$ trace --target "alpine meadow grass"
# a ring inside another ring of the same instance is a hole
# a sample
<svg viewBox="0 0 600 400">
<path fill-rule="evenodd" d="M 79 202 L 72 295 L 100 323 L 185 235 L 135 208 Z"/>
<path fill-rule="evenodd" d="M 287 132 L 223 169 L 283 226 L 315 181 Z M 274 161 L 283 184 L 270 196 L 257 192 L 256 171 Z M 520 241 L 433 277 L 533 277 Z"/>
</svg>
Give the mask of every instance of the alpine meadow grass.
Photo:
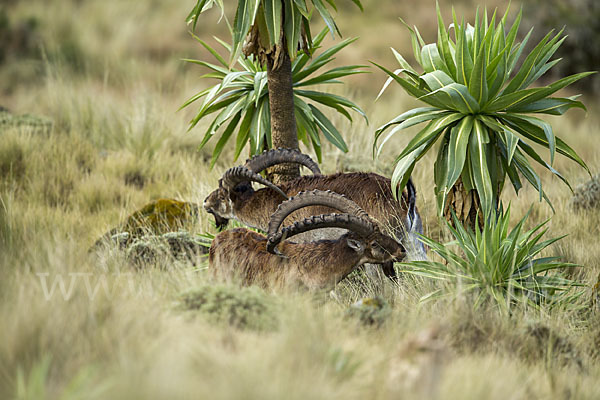
<svg viewBox="0 0 600 400">
<path fill-rule="evenodd" d="M 600 397 L 600 310 L 594 289 L 600 274 L 600 208 L 576 211 L 570 207 L 571 191 L 547 170 L 535 167 L 556 213 L 540 200 L 535 188 L 524 186 L 516 197 L 511 186 L 504 189 L 503 200 L 511 203 L 511 228 L 532 208 L 523 227 L 526 232 L 549 218 L 547 238 L 567 236 L 542 251 L 541 257 L 559 256 L 562 261 L 583 266 L 566 269 L 565 276 L 585 286 L 570 306 L 542 307 L 515 306 L 507 316 L 488 303 L 476 308 L 459 288 L 443 298 L 422 300 L 440 287 L 436 281 L 404 273 L 397 284 L 364 274 L 353 274 L 330 293 L 267 291 L 210 281 L 205 264 L 189 265 L 158 260 L 159 267 L 134 268 L 115 246 L 96 253 L 87 252 L 96 240 L 146 204 L 162 197 L 200 204 L 217 185 L 222 172 L 233 164 L 234 149 L 225 147 L 211 169 L 214 142 L 198 151 L 208 121 L 186 132 L 195 110 L 178 110 L 184 101 L 208 85 L 183 58 L 210 59 L 210 54 L 189 35 L 184 20 L 193 4 L 171 0 L 156 2 L 33 0 L 0 4 L 0 41 L 0 104 L 10 116 L 0 118 L 0 398 L 5 399 L 235 399 L 426 399 L 596 399 Z M 371 153 L 375 129 L 417 103 L 397 90 L 374 101 L 387 75 L 371 67 L 370 73 L 351 76 L 332 90 L 356 103 L 368 115 L 369 123 L 357 115 L 352 124 L 342 115 L 326 113 L 348 145 L 348 154 L 322 141 L 322 171 L 367 170 L 391 176 L 394 160 L 416 131 L 395 135 L 375 161 Z M 428 42 L 435 40 L 435 2 L 364 2 L 364 14 L 350 2 L 340 0 L 336 20 L 344 37 L 360 37 L 331 63 L 391 65 L 394 61 L 388 47 L 407 42 L 398 52 L 410 54 L 410 40 L 398 16 L 411 25 L 432 27 L 421 32 Z M 557 136 L 563 137 L 596 175 L 600 167 L 596 135 L 600 132 L 599 104 L 591 96 L 583 100 L 589 112 L 577 109 L 560 118 L 547 116 Z M 450 237 L 445 225 L 438 220 L 433 180 L 434 154 L 427 154 L 413 171 L 426 236 L 443 243 Z M 372 325 L 346 310 L 365 297 L 381 299 L 387 308 Z M 554 166 L 574 187 L 590 180 L 585 170 L 565 157 L 557 157 Z M 194 32 L 215 47 L 214 35 L 227 39 L 225 23 L 217 24 L 218 10 Z M 201 210 L 196 221 L 185 228 L 191 233 L 216 233 L 208 215 Z M 472 2 L 457 2 L 457 13 L 475 16 Z M 503 2 L 488 1 L 488 8 L 497 5 L 504 11 Z M 440 2 L 441 10 L 450 10 L 450 3 Z"/>
</svg>

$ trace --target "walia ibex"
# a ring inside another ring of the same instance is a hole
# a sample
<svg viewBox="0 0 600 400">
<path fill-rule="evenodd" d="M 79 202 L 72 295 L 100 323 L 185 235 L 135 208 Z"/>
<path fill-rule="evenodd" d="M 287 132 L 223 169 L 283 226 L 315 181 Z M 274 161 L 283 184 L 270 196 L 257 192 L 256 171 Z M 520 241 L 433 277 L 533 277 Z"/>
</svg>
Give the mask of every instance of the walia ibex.
<svg viewBox="0 0 600 400">
<path fill-rule="evenodd" d="M 305 286 L 310 289 L 322 289 L 331 287 L 340 281 L 360 265 L 366 263 L 385 263 L 394 260 L 402 260 L 406 254 L 403 246 L 393 238 L 381 232 L 380 227 L 356 203 L 337 193 L 314 190 L 309 192 L 303 192 L 280 204 L 270 221 L 270 231 L 268 237 L 245 228 L 239 228 L 222 232 L 216 236 L 212 243 L 209 253 L 209 269 L 213 275 L 222 279 L 240 278 L 243 284 L 257 284 L 263 286 Z M 342 228 L 349 232 L 334 240 L 322 240 L 305 243 L 296 243 L 285 240 L 302 233 L 331 227 Z M 342 213 L 315 215 L 280 229 L 281 223 L 293 212 L 310 206 L 326 204 Z"/>
<path fill-rule="evenodd" d="M 214 215 L 217 227 L 224 228 L 230 219 L 235 219 L 250 227 L 267 231 L 270 218 L 282 201 L 303 191 L 316 190 L 329 190 L 344 195 L 366 211 L 370 216 L 382 229 L 402 242 L 411 258 L 424 258 L 425 249 L 415 235 L 422 232 L 422 224 L 416 205 L 416 191 L 410 179 L 405 190 L 396 200 L 392 193 L 390 179 L 374 173 L 356 172 L 321 175 L 318 165 L 308 156 L 296 150 L 277 149 L 266 152 L 247 160 L 245 165 L 232 168 L 226 171 L 219 182 L 219 188 L 212 192 L 204 201 L 205 210 Z M 277 186 L 261 176 L 260 172 L 271 166 L 281 163 L 295 163 L 303 165 L 310 169 L 314 175 L 303 176 Z M 342 231 L 329 229 L 303 234 L 299 241 L 307 241 L 327 238 L 331 239 L 339 237 Z M 329 208 L 320 205 L 298 210 L 291 218 L 298 220 L 309 216 L 332 212 Z M 387 275 L 393 275 L 393 267 L 389 264 L 383 267 Z M 253 190 L 252 181 L 267 187 L 257 190 Z"/>
</svg>

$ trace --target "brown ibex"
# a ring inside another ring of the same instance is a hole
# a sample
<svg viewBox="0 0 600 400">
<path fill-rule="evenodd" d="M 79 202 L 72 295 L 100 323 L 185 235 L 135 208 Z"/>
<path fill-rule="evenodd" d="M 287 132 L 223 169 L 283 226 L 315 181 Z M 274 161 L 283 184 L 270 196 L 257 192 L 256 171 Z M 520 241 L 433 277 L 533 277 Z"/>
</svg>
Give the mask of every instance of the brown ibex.
<svg viewBox="0 0 600 400">
<path fill-rule="evenodd" d="M 263 286 L 290 286 L 303 285 L 310 289 L 321 289 L 331 287 L 340 281 L 360 265 L 366 263 L 383 263 L 402 259 L 406 256 L 404 247 L 390 236 L 381 233 L 379 226 L 356 204 L 338 193 L 315 191 L 303 192 L 281 204 L 271 221 L 272 230 L 268 237 L 245 228 L 239 228 L 222 232 L 215 237 L 209 252 L 209 269 L 213 275 L 222 279 L 240 278 L 243 284 L 257 284 Z M 285 240 L 301 233 L 330 227 L 343 228 L 349 232 L 334 240 L 322 240 L 306 243 L 293 243 Z M 312 216 L 279 230 L 282 221 L 294 211 L 325 203 L 343 214 L 328 214 Z"/>
<path fill-rule="evenodd" d="M 412 258 L 425 258 L 425 249 L 415 235 L 422 232 L 422 222 L 415 204 L 416 192 L 413 184 L 410 179 L 406 188 L 397 201 L 393 196 L 390 179 L 374 173 L 353 172 L 321 175 L 317 164 L 309 157 L 296 150 L 279 149 L 266 152 L 247 161 L 245 165 L 232 168 L 226 171 L 219 182 L 219 188 L 212 192 L 204 201 L 205 210 L 214 215 L 217 228 L 224 228 L 230 219 L 235 219 L 246 225 L 267 232 L 270 217 L 282 201 L 302 191 L 315 190 L 330 190 L 344 195 L 364 209 L 385 230 L 402 242 Z M 276 186 L 258 174 L 270 166 L 285 162 L 301 164 L 309 168 L 315 175 L 303 176 Z M 300 241 L 308 241 L 323 238 L 337 238 L 340 234 L 341 230 L 322 230 L 303 235 Z M 292 217 L 297 220 L 313 215 L 328 213 L 331 209 L 321 206 L 299 210 Z M 393 275 L 393 267 L 389 264 L 383 267 L 387 275 Z M 267 187 L 257 190 L 253 189 L 252 182 L 259 183 Z"/>
</svg>

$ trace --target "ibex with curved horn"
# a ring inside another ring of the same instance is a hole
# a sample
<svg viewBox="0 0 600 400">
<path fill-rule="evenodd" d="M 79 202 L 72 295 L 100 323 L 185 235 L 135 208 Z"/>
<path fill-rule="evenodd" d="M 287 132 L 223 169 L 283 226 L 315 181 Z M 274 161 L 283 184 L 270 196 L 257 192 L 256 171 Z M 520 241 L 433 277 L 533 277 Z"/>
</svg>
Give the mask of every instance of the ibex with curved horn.
<svg viewBox="0 0 600 400">
<path fill-rule="evenodd" d="M 405 248 L 390 236 L 381 233 L 379 226 L 355 203 L 343 196 L 336 193 L 316 190 L 302 193 L 282 203 L 270 221 L 270 231 L 268 237 L 244 228 L 238 228 L 220 233 L 214 239 L 209 252 L 209 268 L 214 276 L 227 279 L 237 277 L 241 279 L 243 284 L 257 284 L 263 286 L 288 286 L 303 285 L 310 289 L 318 289 L 327 288 L 339 282 L 361 264 L 368 263 L 384 263 L 405 258 Z M 322 240 L 306 243 L 296 243 L 285 240 L 302 233 L 332 227 L 345 229 L 349 232 L 334 240 Z M 281 224 L 292 212 L 312 206 L 325 204 L 343 214 L 323 214 L 310 217 L 278 230 Z"/>
<path fill-rule="evenodd" d="M 219 188 L 211 193 L 204 201 L 205 210 L 214 215 L 217 227 L 224 228 L 231 218 L 251 227 L 267 231 L 270 217 L 282 201 L 302 191 L 315 190 L 330 190 L 344 195 L 364 209 L 385 231 L 389 232 L 403 243 L 413 257 L 423 258 L 426 250 L 416 237 L 416 233 L 422 233 L 422 224 L 416 205 L 416 193 L 412 180 L 408 182 L 406 189 L 397 201 L 392 195 L 390 179 L 374 173 L 353 172 L 328 175 L 321 175 L 318 165 L 308 156 L 296 150 L 279 149 L 265 152 L 248 160 L 245 165 L 232 168 L 225 172 L 219 183 Z M 297 163 L 305 166 L 313 172 L 313 176 L 303 176 L 276 186 L 258 174 L 265 169 L 280 163 Z M 330 229 L 304 234 L 298 241 L 308 241 L 323 238 L 337 238 L 343 231 Z M 296 220 L 310 216 L 330 212 L 330 209 L 321 205 L 297 211 L 292 217 Z M 259 190 L 252 189 L 252 182 L 259 183 L 267 187 Z M 389 264 L 383 268 L 387 275 L 393 275 L 393 268 Z"/>
</svg>

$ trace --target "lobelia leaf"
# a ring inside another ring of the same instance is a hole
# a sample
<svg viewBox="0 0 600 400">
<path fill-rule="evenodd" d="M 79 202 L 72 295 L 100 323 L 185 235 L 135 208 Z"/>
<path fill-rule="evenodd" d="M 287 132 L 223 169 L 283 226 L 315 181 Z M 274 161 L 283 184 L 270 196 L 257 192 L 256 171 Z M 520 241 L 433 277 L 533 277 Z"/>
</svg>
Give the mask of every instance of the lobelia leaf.
<svg viewBox="0 0 600 400">
<path fill-rule="evenodd" d="M 500 96 L 495 101 L 490 104 L 491 107 L 486 107 L 486 111 L 492 112 L 519 106 L 524 106 L 549 96 L 561 89 L 583 78 L 595 73 L 595 71 L 590 71 L 568 76 L 557 81 L 545 87 L 532 89 L 524 89 L 514 93 Z"/>
<path fill-rule="evenodd" d="M 357 38 L 349 38 L 331 47 L 324 51 L 313 59 L 309 65 L 305 68 L 293 73 L 293 78 L 294 82 L 300 82 L 308 76 L 331 61 L 333 56 L 344 48 L 357 40 Z"/>
<path fill-rule="evenodd" d="M 432 72 L 424 74 L 419 78 L 426 83 L 430 90 L 433 91 L 452 84 L 455 83 L 450 76 L 449 76 L 444 72 L 440 70 L 437 70 Z"/>
<path fill-rule="evenodd" d="M 231 121 L 219 139 L 213 151 L 211 159 L 210 168 L 211 169 L 213 168 L 226 143 L 227 143 L 233 133 L 239 122 L 241 118 L 242 112 L 238 112 Z"/>
<path fill-rule="evenodd" d="M 322 112 L 315 107 L 309 104 L 311 110 L 316 122 L 326 139 L 337 147 L 344 152 L 348 151 L 347 145 L 339 132 L 331 122 L 327 118 Z"/>
<path fill-rule="evenodd" d="M 564 27 L 560 32 L 543 47 L 542 50 L 531 71 L 520 86 L 519 89 L 527 87 L 545 73 L 550 68 L 560 61 L 560 59 L 548 62 L 550 58 L 557 50 L 567 37 L 565 36 L 560 39 L 560 36 L 564 30 Z"/>
<path fill-rule="evenodd" d="M 191 33 L 192 37 L 202 45 L 205 49 L 209 51 L 222 66 L 228 69 L 230 67 L 229 66 L 225 60 L 215 49 L 210 46 L 204 41 L 197 36 L 195 34 Z"/>
<path fill-rule="evenodd" d="M 250 126 L 250 134 L 249 138 L 251 147 L 251 154 L 257 154 L 262 150 L 259 146 L 263 134 L 262 127 L 262 120 L 261 115 L 264 108 L 265 100 L 262 100 L 256 108 L 256 111 L 254 112 Z"/>
<path fill-rule="evenodd" d="M 436 202 L 441 213 L 445 210 L 445 205 L 447 194 L 447 185 L 446 185 L 449 167 L 448 166 L 448 158 L 449 132 L 446 132 L 442 140 L 434 166 L 434 181 L 436 185 L 435 191 L 436 193 Z"/>
<path fill-rule="evenodd" d="M 511 118 L 506 119 L 507 124 L 522 136 L 539 144 L 549 147 L 548 141 L 542 129 L 537 126 L 532 124 L 527 121 L 520 119 L 516 116 L 511 116 Z M 559 138 L 555 138 L 556 142 L 556 151 L 576 162 L 586 170 L 590 175 L 591 173 L 586 163 L 579 157 L 575 151 Z"/>
<path fill-rule="evenodd" d="M 319 84 L 326 83 L 341 83 L 341 82 L 333 79 L 358 74 L 367 73 L 367 71 L 361 70 L 365 66 L 357 65 L 353 65 L 351 66 L 347 66 L 334 68 L 323 73 L 313 78 L 297 82 L 294 83 L 294 87 L 299 87 Z"/>
<path fill-rule="evenodd" d="M 519 105 L 507 108 L 507 111 L 518 113 L 541 113 L 553 115 L 561 115 L 571 108 L 579 108 L 587 111 L 586 107 L 584 106 L 582 102 L 575 100 L 580 96 L 574 96 L 567 98 L 547 98 L 523 105 Z"/>
<path fill-rule="evenodd" d="M 436 139 L 444 129 L 452 125 L 463 117 L 461 114 L 453 113 L 432 121 L 411 139 L 404 149 L 397 158 L 396 162 L 423 145 L 424 144 Z"/>
<path fill-rule="evenodd" d="M 291 60 L 295 59 L 297 54 L 296 50 L 301 36 L 302 26 L 302 15 L 292 0 L 284 0 L 285 10 L 284 14 L 285 18 L 284 25 L 284 31 L 287 47 L 287 53 Z"/>
<path fill-rule="evenodd" d="M 470 78 L 468 88 L 470 93 L 480 106 L 487 102 L 488 90 L 486 76 L 486 62 L 485 45 L 481 44 Z"/>
<path fill-rule="evenodd" d="M 254 79 L 254 90 L 256 95 L 255 102 L 255 106 L 259 106 L 258 105 L 259 100 L 267 93 L 264 94 L 262 93 L 264 88 L 266 87 L 268 82 L 267 77 L 267 73 L 265 72 L 259 72 L 255 74 Z"/>
<path fill-rule="evenodd" d="M 423 46 L 421 50 L 421 54 L 422 66 L 425 72 L 431 72 L 440 70 L 449 73 L 444 61 L 439 54 L 438 49 L 436 44 L 428 44 Z"/>
<path fill-rule="evenodd" d="M 457 83 L 452 83 L 452 84 L 444 86 L 423 96 L 419 97 L 419 99 L 426 102 L 433 99 L 438 102 L 443 103 L 445 99 L 439 96 L 443 93 L 449 101 L 445 101 L 445 108 L 449 108 L 460 112 L 464 114 L 476 114 L 480 109 L 479 105 L 470 93 L 468 88 L 464 85 Z"/>
<path fill-rule="evenodd" d="M 520 149 L 521 149 L 528 155 L 538 163 L 550 171 L 555 175 L 568 186 L 572 193 L 573 189 L 567 180 L 556 170 L 552 166 L 547 163 L 539 156 L 535 150 L 522 140 L 519 140 L 518 143 Z"/>
<path fill-rule="evenodd" d="M 457 82 L 460 84 L 467 85 L 473 69 L 473 62 L 472 57 L 469 51 L 466 31 L 463 27 L 457 28 L 455 24 L 455 30 L 457 35 L 456 52 L 457 78 Z"/>
<path fill-rule="evenodd" d="M 309 18 L 310 16 L 310 14 L 307 8 L 306 1 L 304 0 L 294 0 L 294 2 L 296 6 L 300 12 L 305 18 Z"/>
<path fill-rule="evenodd" d="M 341 36 L 341 34 L 334 20 L 331 16 L 329 12 L 321 0 L 312 0 L 313 4 L 325 22 L 332 36 L 334 36 L 336 32 Z"/>
<path fill-rule="evenodd" d="M 403 57 L 393 48 L 391 48 L 392 51 L 396 59 L 402 68 L 406 70 L 411 72 L 412 74 L 417 75 L 417 73 Z"/>
<path fill-rule="evenodd" d="M 273 46 L 279 42 L 281 25 L 282 19 L 282 4 L 281 0 L 263 0 L 264 13 L 270 41 L 270 45 Z"/>
<path fill-rule="evenodd" d="M 538 61 L 546 43 L 547 43 L 551 36 L 553 32 L 549 32 L 528 55 L 524 61 L 521 67 L 517 73 L 511 80 L 507 86 L 503 89 L 502 93 L 511 93 L 521 89 L 523 84 L 526 80 L 529 75 L 535 72 L 535 65 L 537 61 Z"/>
<path fill-rule="evenodd" d="M 474 116 L 468 116 L 459 121 L 461 122 L 451 129 L 448 147 L 448 168 L 447 177 L 444 188 L 446 192 L 452 187 L 462 173 L 466 159 L 467 149 L 474 126 Z"/>
<path fill-rule="evenodd" d="M 422 66 L 421 53 L 421 49 L 424 44 L 422 40 L 416 30 L 412 28 L 401 18 L 399 18 L 402 23 L 409 31 L 411 38 L 412 46 L 414 54 L 415 60 Z"/>
<path fill-rule="evenodd" d="M 399 198 L 398 194 L 402 191 L 408 180 L 414 168 L 415 163 L 420 154 L 424 152 L 428 145 L 425 144 L 420 147 L 399 161 L 396 166 L 392 175 L 391 182 L 391 186 L 393 195 L 395 199 Z"/>
<path fill-rule="evenodd" d="M 230 64 L 232 64 L 237 61 L 241 52 L 242 45 L 250 28 L 254 23 L 260 0 L 238 0 L 238 6 L 234 20 L 233 41 Z"/>
<path fill-rule="evenodd" d="M 556 152 L 556 142 L 554 134 L 551 126 L 546 122 L 538 118 L 530 116 L 521 115 L 517 116 L 515 115 L 507 114 L 505 118 L 519 124 L 524 121 L 539 128 L 543 130 L 550 151 L 551 165 L 553 164 L 555 152 Z M 521 124 L 522 128 L 527 129 L 525 124 Z"/>
<path fill-rule="evenodd" d="M 382 150 L 386 142 L 399 131 L 418 124 L 435 119 L 438 119 L 449 114 L 448 112 L 442 111 L 436 108 L 435 111 L 419 114 L 406 119 L 393 128 L 386 136 L 377 149 L 376 154 L 373 156 L 378 157 Z M 380 136 L 383 131 L 377 130 L 374 145 L 374 151 L 376 147 L 378 140 Z"/>
<path fill-rule="evenodd" d="M 426 103 L 436 107 L 444 109 L 448 107 L 446 104 L 438 99 L 434 98 L 428 98 L 424 97 L 429 93 L 427 91 L 419 87 L 405 79 L 392 72 L 386 68 L 375 63 L 372 63 L 385 72 L 405 89 L 407 93 L 416 98 L 421 99 Z"/>
<path fill-rule="evenodd" d="M 245 146 L 248 141 L 250 134 L 250 128 L 254 115 L 257 111 L 252 103 L 245 111 L 245 115 L 241 122 L 237 137 L 236 138 L 236 143 L 234 156 L 234 160 L 237 160 L 242 150 Z"/>
<path fill-rule="evenodd" d="M 503 140 L 507 150 L 507 155 L 506 160 L 509 166 L 511 164 L 516 148 L 519 143 L 520 139 L 508 129 L 503 129 L 505 130 L 499 133 L 499 137 Z"/>
<path fill-rule="evenodd" d="M 519 149 L 516 149 L 513 159 L 513 163 L 519 170 L 523 176 L 535 187 L 539 194 L 539 201 L 543 200 L 544 193 L 542 189 L 541 181 L 539 177 L 525 157 L 520 151 Z"/>
<path fill-rule="evenodd" d="M 487 142 L 486 139 L 487 133 L 484 126 L 477 119 L 473 123 L 473 131 L 470 137 L 469 144 L 469 155 L 470 163 L 474 184 L 480 198 L 484 215 L 489 215 L 493 208 L 494 200 L 490 176 L 488 168 L 488 161 L 486 157 L 485 147 Z"/>
</svg>

